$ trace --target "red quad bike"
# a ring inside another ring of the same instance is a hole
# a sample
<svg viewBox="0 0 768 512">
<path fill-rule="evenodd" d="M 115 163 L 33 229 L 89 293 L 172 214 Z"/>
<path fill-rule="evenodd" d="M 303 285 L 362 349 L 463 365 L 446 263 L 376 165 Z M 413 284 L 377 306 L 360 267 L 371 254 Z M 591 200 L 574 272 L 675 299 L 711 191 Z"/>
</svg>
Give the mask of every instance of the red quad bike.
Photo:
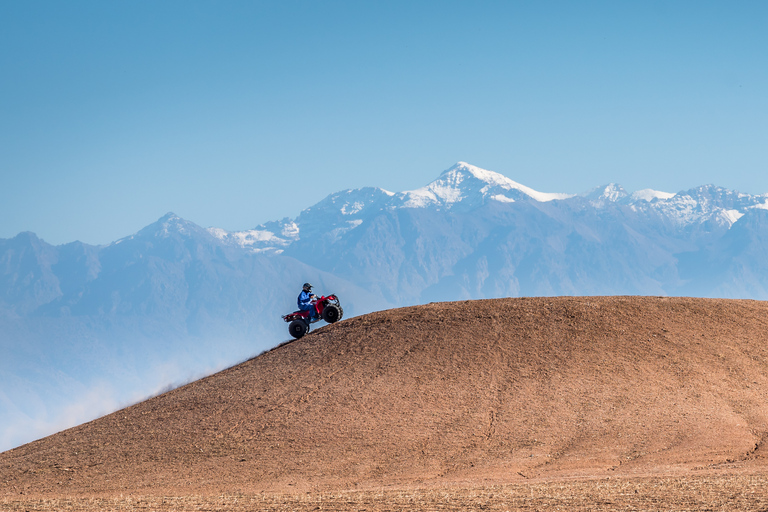
<svg viewBox="0 0 768 512">
<path fill-rule="evenodd" d="M 328 323 L 334 323 L 340 320 L 344 314 L 337 295 L 332 294 L 318 298 L 315 302 L 314 306 L 318 316 L 314 321 L 318 321 L 321 318 Z M 289 332 L 294 338 L 298 339 L 308 333 L 310 329 L 309 311 L 303 311 L 299 310 L 282 317 L 284 321 L 289 322 Z"/>
</svg>

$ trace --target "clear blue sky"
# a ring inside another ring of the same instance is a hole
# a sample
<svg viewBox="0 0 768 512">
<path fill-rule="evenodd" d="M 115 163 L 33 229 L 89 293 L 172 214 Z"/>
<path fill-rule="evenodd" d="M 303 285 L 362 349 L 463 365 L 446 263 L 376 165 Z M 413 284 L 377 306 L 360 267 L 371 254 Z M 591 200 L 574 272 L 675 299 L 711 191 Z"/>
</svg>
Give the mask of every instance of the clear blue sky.
<svg viewBox="0 0 768 512">
<path fill-rule="evenodd" d="M 753 194 L 768 192 L 768 2 L 762 1 L 391 1 L 56 1 L 4 0 L 0 5 L 0 239 L 32 230 L 50 243 L 106 243 L 133 233 L 170 211 L 201 225 L 237 230 L 296 214 L 334 191 L 373 185 L 394 191 L 419 188 L 459 160 L 496 171 L 539 191 L 576 193 L 613 181 L 632 191 L 646 187 L 671 192 L 711 183 Z"/>
</svg>

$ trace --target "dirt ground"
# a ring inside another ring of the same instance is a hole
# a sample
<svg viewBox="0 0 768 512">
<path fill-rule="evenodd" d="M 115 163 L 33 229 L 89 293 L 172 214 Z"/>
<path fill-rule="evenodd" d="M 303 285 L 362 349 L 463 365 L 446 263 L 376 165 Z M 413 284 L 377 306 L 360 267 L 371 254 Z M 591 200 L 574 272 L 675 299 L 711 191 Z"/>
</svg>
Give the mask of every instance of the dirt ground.
<svg viewBox="0 0 768 512">
<path fill-rule="evenodd" d="M 214 496 L 141 496 L 16 499 L 0 499 L 0 506 L 9 512 L 44 511 L 244 511 L 282 512 L 287 511 L 400 511 L 404 510 L 433 511 L 627 511 L 763 511 L 768 510 L 768 480 L 765 475 L 713 475 L 700 477 L 656 478 L 629 478 L 565 481 L 467 488 L 455 487 L 404 490 L 346 491 L 294 494 L 230 494 Z"/>
<path fill-rule="evenodd" d="M 433 304 L 376 313 L 330 325 L 225 371 L 86 424 L 0 454 L 0 510 L 767 510 L 768 364 L 768 304 L 763 302 L 649 297 L 562 297 L 506 299 Z"/>
</svg>

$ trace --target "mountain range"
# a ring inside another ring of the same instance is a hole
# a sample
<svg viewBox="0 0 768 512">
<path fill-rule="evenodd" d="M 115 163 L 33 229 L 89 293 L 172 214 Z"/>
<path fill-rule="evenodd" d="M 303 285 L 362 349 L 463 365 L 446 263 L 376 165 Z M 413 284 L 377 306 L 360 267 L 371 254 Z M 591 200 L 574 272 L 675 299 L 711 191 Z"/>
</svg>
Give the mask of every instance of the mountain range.
<svg viewBox="0 0 768 512">
<path fill-rule="evenodd" d="M 542 193 L 515 182 L 503 175 L 460 162 L 421 189 L 396 193 L 373 187 L 336 192 L 291 219 L 275 220 L 249 230 L 233 232 L 202 227 L 170 213 L 135 234 L 102 247 L 75 242 L 54 247 L 29 232 L 0 242 L 0 451 L 107 412 L 193 378 L 244 360 L 285 340 L 289 334 L 279 315 L 292 311 L 302 282 L 311 281 L 317 291 L 338 293 L 348 317 L 392 307 L 439 301 L 524 296 L 581 295 L 668 295 L 768 299 L 768 194 L 748 195 L 709 184 L 674 194 L 647 189 L 631 193 L 614 183 L 578 195 Z"/>
</svg>

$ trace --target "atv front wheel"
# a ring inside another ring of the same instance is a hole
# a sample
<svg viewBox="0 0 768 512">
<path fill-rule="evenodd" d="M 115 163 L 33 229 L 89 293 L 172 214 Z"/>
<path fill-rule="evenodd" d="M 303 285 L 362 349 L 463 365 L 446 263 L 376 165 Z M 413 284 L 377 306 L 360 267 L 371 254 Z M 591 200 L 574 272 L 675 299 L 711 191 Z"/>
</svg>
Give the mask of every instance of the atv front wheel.
<svg viewBox="0 0 768 512">
<path fill-rule="evenodd" d="M 332 304 L 330 304 L 323 309 L 322 315 L 323 319 L 328 323 L 333 323 L 340 320 L 342 313 L 340 307 Z"/>
<path fill-rule="evenodd" d="M 303 337 L 309 330 L 309 326 L 304 320 L 298 319 L 293 321 L 289 325 L 289 331 L 290 335 L 296 339 Z"/>
</svg>

